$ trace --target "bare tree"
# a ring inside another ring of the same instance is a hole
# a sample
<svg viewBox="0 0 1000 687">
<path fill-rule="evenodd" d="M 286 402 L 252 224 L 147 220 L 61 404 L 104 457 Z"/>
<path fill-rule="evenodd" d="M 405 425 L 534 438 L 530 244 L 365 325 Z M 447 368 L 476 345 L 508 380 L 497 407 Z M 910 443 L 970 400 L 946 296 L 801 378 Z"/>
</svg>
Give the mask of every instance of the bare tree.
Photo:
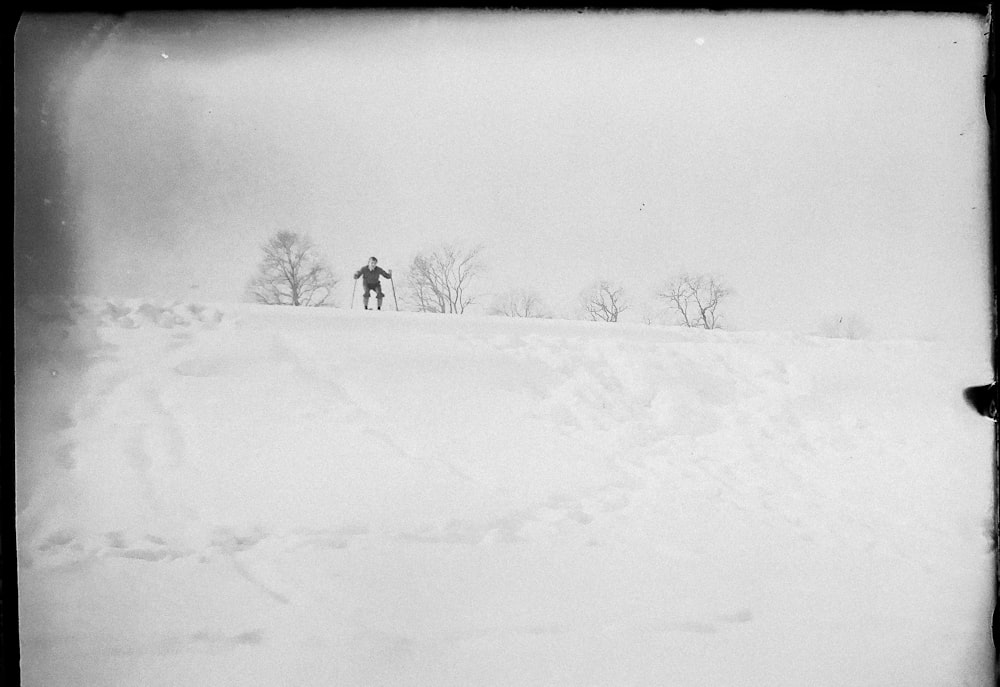
<svg viewBox="0 0 1000 687">
<path fill-rule="evenodd" d="M 861 317 L 855 314 L 839 314 L 828 318 L 820 325 L 819 334 L 829 338 L 838 338 L 854 340 L 870 337 L 870 329 Z"/>
<path fill-rule="evenodd" d="M 331 295 L 334 287 L 338 281 L 333 275 L 309 238 L 293 232 L 283 231 L 274 235 L 261 247 L 264 255 L 256 273 L 247 288 L 248 295 L 259 303 L 275 305 L 314 306 L 323 305 Z"/>
<path fill-rule="evenodd" d="M 584 309 L 591 319 L 595 321 L 617 322 L 620 314 L 630 307 L 625 296 L 623 287 L 603 280 L 598 282 L 584 292 L 581 299 Z"/>
<path fill-rule="evenodd" d="M 677 277 L 656 295 L 668 303 L 670 309 L 680 315 L 680 323 L 688 327 L 702 327 L 706 329 L 715 329 L 721 326 L 718 310 L 722 302 L 732 292 L 715 277 L 710 275 L 699 275 L 695 276 L 684 274 Z"/>
<path fill-rule="evenodd" d="M 545 317 L 543 305 L 537 295 L 533 292 L 525 290 L 513 290 L 500 295 L 495 299 L 490 310 L 491 314 L 510 317 L 539 318 Z"/>
<path fill-rule="evenodd" d="M 407 280 L 410 298 L 420 312 L 428 312 L 462 314 L 470 304 L 475 302 L 476 296 L 469 292 L 470 283 L 484 269 L 480 260 L 481 245 L 466 251 L 451 245 L 446 245 L 428 254 L 424 253 L 416 255 L 411 263 Z"/>
</svg>

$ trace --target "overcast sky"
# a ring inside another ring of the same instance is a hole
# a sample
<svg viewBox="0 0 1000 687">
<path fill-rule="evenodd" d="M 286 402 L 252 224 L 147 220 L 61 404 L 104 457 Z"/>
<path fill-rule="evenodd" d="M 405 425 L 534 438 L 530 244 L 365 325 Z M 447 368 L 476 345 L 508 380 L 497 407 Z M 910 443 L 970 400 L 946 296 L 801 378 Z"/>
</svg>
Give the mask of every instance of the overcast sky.
<svg viewBox="0 0 1000 687">
<path fill-rule="evenodd" d="M 636 303 L 628 315 L 637 321 L 652 308 L 656 285 L 681 270 L 718 275 L 734 289 L 724 320 L 731 329 L 813 330 L 831 314 L 858 313 L 880 337 L 990 338 L 987 187 L 988 131 L 983 106 L 986 40 L 984 22 L 967 15 L 792 13 L 307 12 L 274 14 L 180 13 L 72 18 L 77 41 L 52 40 L 61 17 L 48 15 L 25 18 L 16 45 L 22 60 L 49 53 L 51 67 L 17 89 L 46 94 L 47 127 L 64 181 L 58 218 L 69 238 L 77 290 L 88 294 L 210 301 L 239 301 L 266 239 L 280 229 L 310 234 L 341 278 L 337 301 L 349 306 L 353 273 L 371 254 L 401 275 L 416 251 L 450 242 L 484 246 L 483 292 L 530 287 L 557 311 L 569 315 L 582 288 L 599 277 L 621 282 Z M 19 203 L 53 203 L 52 195 L 19 193 Z M 21 108 L 18 134 L 37 115 Z"/>
</svg>

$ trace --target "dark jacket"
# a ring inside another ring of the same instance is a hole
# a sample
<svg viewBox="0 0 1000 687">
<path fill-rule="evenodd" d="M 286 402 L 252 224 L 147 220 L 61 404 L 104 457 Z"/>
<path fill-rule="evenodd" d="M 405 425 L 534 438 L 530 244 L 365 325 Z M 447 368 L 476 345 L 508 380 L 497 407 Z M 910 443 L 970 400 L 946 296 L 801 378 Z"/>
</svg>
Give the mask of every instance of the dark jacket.
<svg viewBox="0 0 1000 687">
<path fill-rule="evenodd" d="M 379 283 L 379 275 L 391 279 L 391 275 L 380 267 L 376 265 L 375 269 L 372 270 L 366 265 L 354 274 L 355 279 L 363 276 L 363 283 L 366 285 L 377 286 Z"/>
</svg>

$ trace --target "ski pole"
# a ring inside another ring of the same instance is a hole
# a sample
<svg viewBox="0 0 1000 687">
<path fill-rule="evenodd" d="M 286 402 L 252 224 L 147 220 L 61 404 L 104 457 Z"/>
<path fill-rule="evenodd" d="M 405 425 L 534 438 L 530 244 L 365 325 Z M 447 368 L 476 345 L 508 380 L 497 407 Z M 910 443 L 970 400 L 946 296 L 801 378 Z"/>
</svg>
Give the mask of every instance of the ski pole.
<svg viewBox="0 0 1000 687">
<path fill-rule="evenodd" d="M 395 289 L 394 285 L 394 281 L 390 276 L 390 282 L 392 285 L 392 289 L 394 300 L 395 308 L 397 312 L 398 310 L 398 301 L 397 301 Z"/>
<path fill-rule="evenodd" d="M 357 279 L 354 280 L 354 285 L 352 291 L 351 309 L 353 309 L 354 302 L 357 284 Z"/>
</svg>

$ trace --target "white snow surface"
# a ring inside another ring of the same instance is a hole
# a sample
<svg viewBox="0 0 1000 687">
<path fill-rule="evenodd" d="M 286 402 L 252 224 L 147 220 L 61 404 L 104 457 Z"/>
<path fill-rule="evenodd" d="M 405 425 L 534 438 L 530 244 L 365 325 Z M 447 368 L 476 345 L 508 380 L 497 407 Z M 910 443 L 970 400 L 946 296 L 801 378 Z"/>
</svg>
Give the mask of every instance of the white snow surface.
<svg viewBox="0 0 1000 687">
<path fill-rule="evenodd" d="M 988 363 L 950 345 L 915 341 L 857 342 L 782 333 L 725 332 L 639 325 L 346 310 L 79 298 L 35 303 L 18 311 L 17 524 L 23 685 L 397 686 L 985 685 L 992 683 L 992 424 L 964 407 L 960 391 L 989 375 Z"/>
</svg>

